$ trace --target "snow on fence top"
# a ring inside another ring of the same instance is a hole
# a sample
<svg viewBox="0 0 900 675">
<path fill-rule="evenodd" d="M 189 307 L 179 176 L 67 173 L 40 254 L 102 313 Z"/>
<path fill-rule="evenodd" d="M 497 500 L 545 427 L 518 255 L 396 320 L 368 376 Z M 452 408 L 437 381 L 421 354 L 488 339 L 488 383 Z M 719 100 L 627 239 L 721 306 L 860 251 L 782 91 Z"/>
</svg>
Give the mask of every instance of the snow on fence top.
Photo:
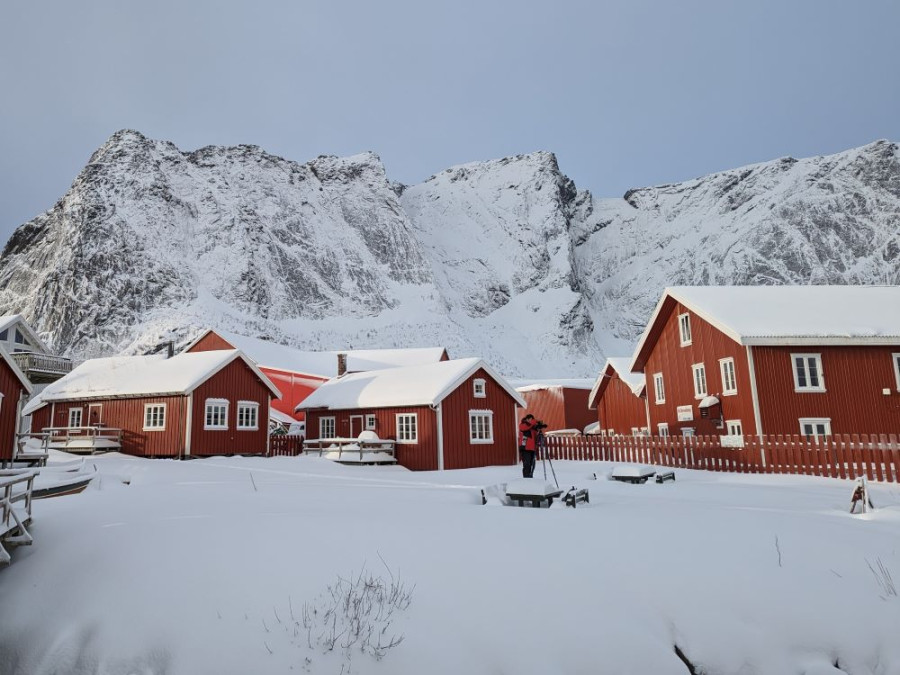
<svg viewBox="0 0 900 675">
<path fill-rule="evenodd" d="M 27 416 L 50 401 L 73 400 L 96 398 L 117 398 L 147 395 L 159 396 L 187 394 L 236 359 L 242 359 L 255 373 L 276 398 L 280 398 L 280 392 L 258 369 L 254 363 L 238 350 L 220 350 L 192 353 L 182 353 L 169 358 L 162 356 L 127 356 L 92 359 L 82 363 L 61 379 L 48 386 L 24 407 L 22 414 Z"/>
<path fill-rule="evenodd" d="M 327 381 L 297 406 L 297 410 L 318 408 L 341 409 L 371 408 L 416 405 L 436 405 L 479 369 L 483 369 L 523 408 L 526 403 L 513 387 L 479 358 L 467 358 L 407 367 L 396 368 L 349 374 Z"/>
</svg>

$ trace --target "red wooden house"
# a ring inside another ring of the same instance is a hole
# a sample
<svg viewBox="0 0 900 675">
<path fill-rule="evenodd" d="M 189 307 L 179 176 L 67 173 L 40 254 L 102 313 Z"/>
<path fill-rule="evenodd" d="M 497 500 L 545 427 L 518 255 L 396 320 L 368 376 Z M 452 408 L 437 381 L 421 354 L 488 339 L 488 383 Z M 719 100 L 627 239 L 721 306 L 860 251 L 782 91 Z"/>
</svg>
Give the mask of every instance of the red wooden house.
<svg viewBox="0 0 900 675">
<path fill-rule="evenodd" d="M 147 457 L 188 457 L 242 454 L 266 454 L 268 446 L 268 418 L 271 399 L 280 395 L 277 389 L 250 359 L 235 349 L 198 353 L 181 354 L 168 358 L 157 356 L 136 356 L 95 359 L 84 362 L 65 377 L 50 385 L 27 405 L 24 412 L 33 416 L 33 429 L 56 429 L 64 432 L 66 440 L 61 447 L 92 447 L 79 441 L 98 436 L 104 429 L 122 429 L 121 451 Z"/>
<path fill-rule="evenodd" d="M 609 358 L 600 373 L 589 395 L 589 407 L 596 411 L 596 418 L 602 435 L 650 435 L 644 373 L 630 373 L 631 357 L 620 358 Z"/>
<path fill-rule="evenodd" d="M 32 387 L 26 376 L 9 355 L 4 347 L 0 345 L 0 465 L 5 465 L 13 459 L 15 453 L 16 439 L 23 400 L 30 394 Z"/>
<path fill-rule="evenodd" d="M 317 438 L 355 438 L 364 430 L 374 431 L 379 438 L 396 440 L 396 457 L 399 464 L 414 470 L 458 469 L 494 465 L 512 465 L 517 463 L 517 425 L 516 406 L 525 406 L 525 401 L 507 382 L 480 359 L 472 358 L 445 361 L 418 366 L 397 368 L 350 374 L 330 380 L 309 396 L 300 406 L 306 413 L 308 437 Z"/>
<path fill-rule="evenodd" d="M 638 345 L 630 370 L 645 372 L 651 428 L 654 434 L 724 434 L 738 438 L 743 434 L 799 434 L 808 435 L 900 433 L 900 286 L 768 286 L 764 287 L 676 287 L 666 289 Z"/>
<path fill-rule="evenodd" d="M 544 380 L 515 382 L 516 390 L 525 400 L 527 405 L 527 412 L 548 425 L 547 431 L 570 430 L 581 431 L 595 420 L 595 416 L 588 406 L 588 395 L 593 383 L 589 380 L 563 379 L 565 380 Z M 517 413 L 521 416 L 526 412 L 521 410 Z"/>
<path fill-rule="evenodd" d="M 259 368 L 275 385 L 281 393 L 281 398 L 272 402 L 273 409 L 299 420 L 304 420 L 302 412 L 296 412 L 299 404 L 312 392 L 328 379 L 339 375 L 338 354 L 344 354 L 342 361 L 346 372 L 358 372 L 395 367 L 437 362 L 448 358 L 446 350 L 441 348 L 384 349 L 312 352 L 300 350 L 268 340 L 246 336 L 224 331 L 215 331 L 210 329 L 203 333 L 182 351 L 190 353 L 226 349 L 238 349 L 255 362 Z"/>
</svg>

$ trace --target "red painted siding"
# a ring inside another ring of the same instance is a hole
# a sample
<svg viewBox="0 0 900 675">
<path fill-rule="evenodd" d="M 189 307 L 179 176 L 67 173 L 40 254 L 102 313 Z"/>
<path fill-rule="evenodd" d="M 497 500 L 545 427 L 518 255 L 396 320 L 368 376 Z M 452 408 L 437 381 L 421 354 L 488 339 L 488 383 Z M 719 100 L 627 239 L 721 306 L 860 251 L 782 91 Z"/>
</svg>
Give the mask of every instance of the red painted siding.
<svg viewBox="0 0 900 675">
<path fill-rule="evenodd" d="M 236 348 L 214 331 L 210 331 L 187 350 L 189 353 L 207 351 L 230 350 Z"/>
<path fill-rule="evenodd" d="M 766 347 L 753 347 L 753 355 L 760 395 L 761 422 L 765 434 L 800 434 L 799 418 L 830 418 L 832 434 L 900 434 L 900 400 L 892 358 L 892 354 L 900 352 L 900 347 Z M 826 391 L 822 393 L 795 393 L 791 353 L 820 354 Z M 883 395 L 883 389 L 890 389 L 889 395 Z"/>
<path fill-rule="evenodd" d="M 539 389 L 518 392 L 527 401 L 527 412 L 548 424 L 548 430 L 571 429 L 582 429 L 594 421 L 594 412 L 588 409 L 588 399 L 589 391 L 575 388 L 556 386 Z M 519 410 L 519 416 L 523 415 L 526 411 Z"/>
<path fill-rule="evenodd" d="M 232 362 L 194 390 L 192 397 L 192 410 L 190 456 L 245 454 L 264 454 L 267 448 L 270 392 L 246 363 L 239 359 Z M 206 399 L 228 399 L 228 428 L 224 430 L 204 430 Z M 250 401 L 259 404 L 258 430 L 237 430 L 238 401 Z"/>
<path fill-rule="evenodd" d="M 18 406 L 20 398 L 24 392 L 22 384 L 5 360 L 0 359 L 0 393 L 4 394 L 0 402 L 0 461 L 8 461 L 12 459 L 18 424 Z"/>
<path fill-rule="evenodd" d="M 697 435 L 716 435 L 725 433 L 725 429 L 717 429 L 710 420 L 701 418 L 694 392 L 692 364 L 701 363 L 705 365 L 708 392 L 713 395 L 721 395 L 722 385 L 719 360 L 729 358 L 734 358 L 737 394 L 719 397 L 722 402 L 722 416 L 727 420 L 740 420 L 744 434 L 756 434 L 749 370 L 745 348 L 678 303 L 673 303 L 673 308 L 667 317 L 661 313 L 657 321 L 662 327 L 653 331 L 658 337 L 647 358 L 644 369 L 651 422 L 651 434 L 656 435 L 659 423 L 668 423 L 670 434 L 678 434 L 682 428 L 693 427 Z M 690 314 L 692 340 L 690 345 L 681 346 L 678 316 L 683 313 Z M 656 404 L 653 375 L 659 372 L 663 374 L 666 403 Z M 692 406 L 693 421 L 678 422 L 677 407 Z"/>
<path fill-rule="evenodd" d="M 308 375 L 261 366 L 260 370 L 273 382 L 282 395 L 282 399 L 273 399 L 272 407 L 277 410 L 300 420 L 304 419 L 303 412 L 295 413 L 295 408 L 323 383 L 328 380 L 327 378 Z"/>
<path fill-rule="evenodd" d="M 630 434 L 633 427 L 640 429 L 647 426 L 647 417 L 644 399 L 635 395 L 631 388 L 623 382 L 614 369 L 609 367 L 606 372 L 608 380 L 597 403 L 597 419 L 601 429 L 614 431 L 619 434 Z"/>
</svg>

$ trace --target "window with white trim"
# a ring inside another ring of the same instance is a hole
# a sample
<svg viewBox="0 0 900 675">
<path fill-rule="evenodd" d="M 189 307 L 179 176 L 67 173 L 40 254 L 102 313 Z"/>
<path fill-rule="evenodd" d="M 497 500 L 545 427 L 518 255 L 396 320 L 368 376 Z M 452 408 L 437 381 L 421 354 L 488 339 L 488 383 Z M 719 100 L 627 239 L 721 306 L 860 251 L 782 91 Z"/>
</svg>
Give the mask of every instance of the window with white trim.
<svg viewBox="0 0 900 675">
<path fill-rule="evenodd" d="M 319 438 L 321 439 L 336 438 L 336 428 L 335 417 L 319 417 Z"/>
<path fill-rule="evenodd" d="M 69 428 L 76 428 L 82 426 L 82 416 L 83 412 L 82 408 L 78 407 L 79 408 L 70 408 L 68 416 L 68 424 Z"/>
<path fill-rule="evenodd" d="M 725 424 L 726 424 L 727 434 L 730 436 L 743 436 L 742 425 L 741 420 L 727 420 Z"/>
<path fill-rule="evenodd" d="M 375 430 L 376 426 L 376 414 L 365 414 L 365 430 Z"/>
<path fill-rule="evenodd" d="M 494 442 L 493 435 L 493 412 L 488 410 L 469 410 L 469 419 L 470 443 L 475 444 L 486 444 Z"/>
<path fill-rule="evenodd" d="M 832 435 L 830 418 L 799 418 L 801 434 L 810 439 Z"/>
<path fill-rule="evenodd" d="M 900 353 L 895 353 L 892 355 L 896 381 L 896 390 L 900 393 Z"/>
<path fill-rule="evenodd" d="M 631 435 L 634 436 L 638 436 L 639 434 L 639 428 L 637 427 L 632 427 L 631 430 Z"/>
<path fill-rule="evenodd" d="M 690 318 L 690 314 L 687 313 L 678 315 L 680 336 L 680 346 L 686 346 L 692 344 L 692 338 Z"/>
<path fill-rule="evenodd" d="M 473 394 L 475 398 L 486 398 L 486 381 L 483 379 L 475 379 L 473 382 Z"/>
<path fill-rule="evenodd" d="M 665 403 L 665 393 L 663 377 L 663 373 L 655 373 L 653 376 L 655 399 L 655 404 L 660 404 Z"/>
<path fill-rule="evenodd" d="M 236 428 L 239 430 L 259 430 L 259 403 L 251 401 L 239 401 L 237 409 L 237 424 Z"/>
<path fill-rule="evenodd" d="M 795 392 L 825 392 L 824 375 L 822 365 L 821 354 L 791 354 L 795 387 Z"/>
<path fill-rule="evenodd" d="M 165 429 L 166 415 L 166 403 L 149 403 L 144 405 L 144 421 L 143 430 L 154 431 L 160 431 Z"/>
<path fill-rule="evenodd" d="M 396 414 L 397 443 L 417 443 L 417 413 Z"/>
<path fill-rule="evenodd" d="M 695 398 L 700 399 L 708 395 L 705 369 L 705 365 L 701 363 L 692 365 L 693 380 L 694 386 Z"/>
<path fill-rule="evenodd" d="M 204 430 L 228 430 L 228 399 L 206 399 L 205 406 Z"/>
<path fill-rule="evenodd" d="M 734 358 L 719 359 L 722 389 L 721 391 L 723 395 L 733 395 L 737 394 L 735 367 Z"/>
<path fill-rule="evenodd" d="M 658 423 L 658 435 L 661 437 L 669 437 L 669 428 L 668 423 Z"/>
</svg>

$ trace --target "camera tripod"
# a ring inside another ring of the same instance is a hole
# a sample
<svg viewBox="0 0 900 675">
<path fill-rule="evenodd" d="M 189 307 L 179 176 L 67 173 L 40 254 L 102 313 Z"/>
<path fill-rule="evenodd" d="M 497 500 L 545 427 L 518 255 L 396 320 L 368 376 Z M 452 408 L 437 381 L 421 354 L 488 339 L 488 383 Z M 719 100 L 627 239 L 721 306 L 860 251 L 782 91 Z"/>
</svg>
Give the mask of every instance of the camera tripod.
<svg viewBox="0 0 900 675">
<path fill-rule="evenodd" d="M 537 440 L 537 448 L 542 460 L 543 472 L 545 482 L 547 479 L 547 474 L 546 470 L 547 466 L 547 462 L 549 462 L 552 474 L 557 488 L 559 488 L 559 485 L 551 459 L 547 450 L 545 436 L 543 431 L 538 431 Z"/>
</svg>

